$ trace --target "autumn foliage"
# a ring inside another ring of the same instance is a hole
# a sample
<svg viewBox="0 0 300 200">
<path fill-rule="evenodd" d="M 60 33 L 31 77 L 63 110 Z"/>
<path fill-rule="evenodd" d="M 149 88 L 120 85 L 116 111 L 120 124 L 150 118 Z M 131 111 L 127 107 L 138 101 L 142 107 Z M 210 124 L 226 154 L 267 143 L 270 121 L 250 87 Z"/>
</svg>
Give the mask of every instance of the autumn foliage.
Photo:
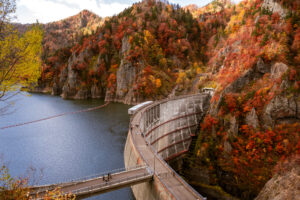
<svg viewBox="0 0 300 200">
<path fill-rule="evenodd" d="M 131 92 L 138 103 L 147 99 L 156 100 L 164 98 L 171 93 L 176 95 L 197 92 L 203 88 L 214 88 L 215 92 L 211 100 L 210 110 L 201 123 L 196 146 L 193 151 L 191 166 L 208 169 L 209 184 L 221 186 L 227 192 L 243 199 L 252 199 L 270 178 L 277 163 L 299 153 L 299 119 L 287 123 L 282 119 L 274 120 L 273 124 L 267 126 L 264 122 L 266 115 L 272 115 L 267 109 L 278 98 L 298 101 L 300 92 L 300 17 L 298 1 L 288 0 L 275 0 L 287 10 L 284 17 L 281 13 L 273 12 L 263 7 L 263 0 L 245 0 L 235 6 L 228 1 L 216 1 L 200 9 L 194 6 L 185 8 L 159 1 L 150 0 L 137 3 L 115 16 L 105 19 L 93 33 L 79 35 L 72 45 L 58 49 L 52 48 L 48 51 L 45 47 L 44 52 L 41 81 L 51 86 L 63 78 L 66 71 L 71 69 L 77 79 L 77 88 L 83 87 L 90 89 L 95 85 L 114 96 L 122 82 L 120 78 L 125 80 L 132 79 L 129 86 L 121 92 Z M 224 177 L 231 177 L 231 182 L 224 183 Z M 131 71 L 134 77 L 125 73 L 119 73 Z M 278 68 L 273 66 L 278 63 Z"/>
</svg>

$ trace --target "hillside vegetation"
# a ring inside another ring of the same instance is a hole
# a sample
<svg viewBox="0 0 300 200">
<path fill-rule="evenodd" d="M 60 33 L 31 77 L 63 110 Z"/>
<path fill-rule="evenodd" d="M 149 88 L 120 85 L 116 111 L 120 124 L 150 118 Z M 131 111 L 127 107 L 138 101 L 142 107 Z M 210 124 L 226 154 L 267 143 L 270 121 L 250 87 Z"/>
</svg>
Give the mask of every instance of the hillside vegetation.
<svg viewBox="0 0 300 200">
<path fill-rule="evenodd" d="M 104 98 L 108 101 L 115 101 L 131 104 L 135 104 L 149 99 L 156 100 L 176 95 L 199 92 L 203 88 L 214 88 L 215 92 L 212 98 L 209 111 L 201 124 L 196 144 L 187 158 L 181 173 L 194 185 L 211 195 L 210 191 L 231 195 L 243 199 L 253 199 L 272 176 L 281 170 L 282 163 L 288 159 L 296 161 L 300 151 L 300 142 L 299 138 L 300 126 L 300 2 L 292 0 L 245 0 L 236 6 L 228 1 L 216 1 L 201 9 L 193 5 L 185 8 L 158 1 L 148 0 L 135 4 L 118 15 L 102 20 L 94 16 L 87 19 L 83 17 L 80 22 L 68 21 L 45 25 L 44 51 L 42 73 L 38 90 L 73 99 Z M 75 32 L 62 27 L 74 26 L 71 24 L 78 24 L 73 29 L 84 27 L 79 37 Z M 90 16 L 89 11 L 83 11 L 80 16 Z"/>
<path fill-rule="evenodd" d="M 192 178 L 195 172 L 189 173 L 192 169 L 210 174 L 204 178 L 200 176 L 193 182 L 203 189 L 207 189 L 211 186 L 218 186 L 227 192 L 243 199 L 251 199 L 255 197 L 270 178 L 280 170 L 281 163 L 289 159 L 296 160 L 300 152 L 300 142 L 299 138 L 300 128 L 300 114 L 299 110 L 300 100 L 299 94 L 300 56 L 300 15 L 299 11 L 300 2 L 294 1 L 285 1 L 258 0 L 254 1 L 244 1 L 230 9 L 225 9 L 223 13 L 230 12 L 230 20 L 223 26 L 224 22 L 220 22 L 216 19 L 212 23 L 217 23 L 218 27 L 208 43 L 206 55 L 210 59 L 206 64 L 206 71 L 209 75 L 198 82 L 200 87 L 214 86 L 215 93 L 211 101 L 211 107 L 209 112 L 202 123 L 194 152 L 189 161 L 189 166 L 186 170 L 186 175 Z M 289 199 L 297 189 L 291 191 Z"/>
</svg>

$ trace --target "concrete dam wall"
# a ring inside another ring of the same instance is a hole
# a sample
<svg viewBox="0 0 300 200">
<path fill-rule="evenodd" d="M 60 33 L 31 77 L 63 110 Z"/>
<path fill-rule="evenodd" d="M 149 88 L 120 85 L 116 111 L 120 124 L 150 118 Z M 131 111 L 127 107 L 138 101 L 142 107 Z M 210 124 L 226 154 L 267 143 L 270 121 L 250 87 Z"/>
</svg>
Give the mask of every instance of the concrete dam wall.
<svg viewBox="0 0 300 200">
<path fill-rule="evenodd" d="M 171 160 L 184 153 L 188 150 L 191 141 L 191 137 L 195 135 L 195 131 L 199 122 L 205 114 L 208 108 L 209 104 L 209 100 L 208 95 L 193 95 L 195 96 L 184 97 L 176 99 L 171 100 L 167 100 L 160 102 L 155 103 L 146 110 L 142 116 L 142 122 L 140 125 L 142 132 L 147 140 L 154 148 L 157 152 L 163 159 L 167 161 Z"/>
<path fill-rule="evenodd" d="M 204 116 L 209 106 L 210 94 L 203 93 L 194 95 L 182 96 L 171 99 L 167 99 L 152 103 L 148 105 L 140 107 L 131 118 L 131 122 L 124 153 L 125 168 L 142 164 L 147 165 L 154 172 L 153 181 L 132 186 L 133 192 L 137 199 L 205 199 L 182 179 L 168 164 L 170 161 L 177 159 L 188 151 L 193 137 L 196 134 L 196 130 L 200 121 Z"/>
</svg>

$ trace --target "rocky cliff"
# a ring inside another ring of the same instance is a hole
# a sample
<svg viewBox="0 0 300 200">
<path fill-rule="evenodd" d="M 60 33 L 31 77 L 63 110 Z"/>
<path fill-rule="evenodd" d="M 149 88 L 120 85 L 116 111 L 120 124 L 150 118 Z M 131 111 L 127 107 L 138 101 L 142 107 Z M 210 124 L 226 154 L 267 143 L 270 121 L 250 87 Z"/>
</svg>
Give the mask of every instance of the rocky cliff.
<svg viewBox="0 0 300 200">
<path fill-rule="evenodd" d="M 300 159 L 299 157 L 295 157 L 291 159 L 290 159 L 283 163 L 280 163 L 278 171 L 265 185 L 261 192 L 259 194 L 255 199 L 256 200 L 280 200 L 285 199 L 287 200 L 298 199 L 300 195 L 300 190 L 299 186 L 300 178 Z"/>
<path fill-rule="evenodd" d="M 274 175 L 277 164 L 296 155 L 299 155 L 300 125 L 299 108 L 300 102 L 299 79 L 299 26 L 300 13 L 296 10 L 300 5 L 294 1 L 277 1 L 265 0 L 263 1 L 245 1 L 234 7 L 234 14 L 224 28 L 224 35 L 217 33 L 208 43 L 208 54 L 212 58 L 208 61 L 207 78 L 199 81 L 200 87 L 215 86 L 215 91 L 209 111 L 206 117 L 200 125 L 200 131 L 192 154 L 186 161 L 185 169 L 182 173 L 189 179 L 191 183 L 209 196 L 219 199 L 253 199 L 259 194 L 258 199 L 293 199 L 299 189 L 292 184 L 298 181 L 297 161 L 292 163 L 292 169 L 282 175 Z M 279 183 L 287 183 L 286 187 L 279 187 Z M 263 192 L 259 193 L 264 186 Z"/>
</svg>

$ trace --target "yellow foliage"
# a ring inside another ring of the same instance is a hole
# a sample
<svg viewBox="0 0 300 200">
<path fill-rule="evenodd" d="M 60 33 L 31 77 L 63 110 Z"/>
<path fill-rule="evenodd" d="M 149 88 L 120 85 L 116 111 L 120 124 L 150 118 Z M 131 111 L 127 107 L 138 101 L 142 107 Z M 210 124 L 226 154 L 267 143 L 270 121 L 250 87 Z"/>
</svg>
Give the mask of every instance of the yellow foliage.
<svg viewBox="0 0 300 200">
<path fill-rule="evenodd" d="M 150 75 L 149 78 L 152 83 L 155 84 L 156 81 L 154 76 L 152 75 Z"/>
<path fill-rule="evenodd" d="M 167 4 L 167 7 L 169 14 L 172 10 L 172 6 L 169 4 Z"/>
<path fill-rule="evenodd" d="M 156 79 L 156 88 L 160 88 L 162 84 L 160 79 Z"/>
<path fill-rule="evenodd" d="M 230 21 L 227 26 L 225 30 L 225 31 L 227 34 L 236 32 L 240 27 L 240 23 L 241 23 L 243 19 L 245 14 L 245 10 L 241 10 L 238 15 L 235 15 L 231 17 Z"/>
<path fill-rule="evenodd" d="M 178 84 L 179 84 L 185 81 L 186 77 L 186 73 L 184 71 L 180 71 L 182 72 L 179 72 L 176 82 Z"/>
<path fill-rule="evenodd" d="M 285 61 L 285 56 L 284 58 L 285 53 L 283 53 L 288 51 L 288 50 L 287 46 L 276 42 L 271 42 L 265 46 L 264 49 L 265 57 L 269 60 L 271 60 L 277 57 L 280 61 Z"/>
<path fill-rule="evenodd" d="M 143 47 L 142 47 L 144 51 L 145 55 L 146 55 L 150 57 L 154 57 L 154 55 L 158 58 L 163 58 L 159 60 L 159 61 L 162 66 L 166 66 L 167 65 L 167 61 L 168 60 L 164 59 L 164 53 L 162 49 L 153 35 L 147 30 L 145 30 L 144 33 L 144 40 Z"/>
<path fill-rule="evenodd" d="M 40 76 L 41 57 L 42 47 L 42 32 L 38 25 L 34 25 L 31 29 L 21 36 L 20 37 L 17 31 L 13 31 L 12 27 L 8 26 L 5 28 L 11 29 L 11 34 L 9 34 L 2 40 L 0 40 L 0 61 L 1 65 L 0 74 L 0 96 L 2 96 L 8 91 L 15 91 L 23 87 L 30 88 L 36 85 L 37 81 Z"/>
<path fill-rule="evenodd" d="M 74 200 L 76 199 L 75 195 L 70 194 L 66 194 L 62 193 L 60 188 L 56 188 L 55 190 L 50 191 L 47 193 L 46 194 L 43 198 L 45 200 L 54 200 L 52 199 L 59 200 Z"/>
<path fill-rule="evenodd" d="M 147 30 L 145 30 L 144 33 L 144 39 L 147 45 L 152 44 L 152 43 L 154 39 L 153 35 Z"/>
<path fill-rule="evenodd" d="M 22 179 L 12 178 L 7 167 L 1 163 L 0 164 L 0 186 L 1 184 L 0 191 L 0 199 L 16 199 L 20 200 L 33 199 L 39 199 L 39 197 L 42 197 L 38 194 L 29 196 L 31 192 L 31 190 L 28 186 L 28 182 L 26 178 Z M 56 189 L 50 191 L 46 191 L 44 195 L 43 195 L 43 199 L 48 200 L 75 200 L 75 195 L 69 194 L 63 194 L 60 188 L 56 188 Z"/>
<path fill-rule="evenodd" d="M 204 72 L 203 69 L 203 64 L 201 63 L 194 62 L 192 66 L 193 73 L 200 74 Z"/>
<path fill-rule="evenodd" d="M 216 82 L 213 81 L 208 83 L 204 86 L 210 88 L 214 88 L 214 90 L 217 86 Z"/>
<path fill-rule="evenodd" d="M 197 74 L 203 73 L 202 69 L 199 67 L 197 67 Z"/>
</svg>

